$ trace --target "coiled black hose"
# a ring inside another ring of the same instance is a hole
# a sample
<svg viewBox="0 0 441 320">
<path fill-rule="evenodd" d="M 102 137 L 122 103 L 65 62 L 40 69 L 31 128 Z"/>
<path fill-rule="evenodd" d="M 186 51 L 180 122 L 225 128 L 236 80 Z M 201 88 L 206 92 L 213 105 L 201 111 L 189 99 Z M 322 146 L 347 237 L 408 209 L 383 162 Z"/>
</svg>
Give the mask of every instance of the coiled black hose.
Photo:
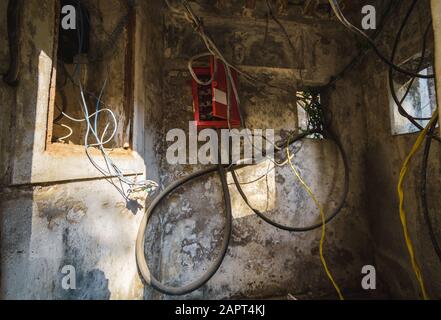
<svg viewBox="0 0 441 320">
<path fill-rule="evenodd" d="M 162 293 L 169 295 L 183 295 L 194 291 L 203 286 L 218 270 L 228 250 L 232 229 L 232 215 L 230 195 L 226 175 L 226 169 L 220 165 L 198 171 L 176 181 L 167 187 L 152 203 L 146 212 L 140 225 L 136 242 L 136 256 L 139 269 L 146 283 Z M 178 188 L 192 180 L 208 175 L 209 174 L 218 171 L 222 185 L 224 200 L 226 219 L 222 244 L 220 253 L 211 266 L 199 279 L 187 285 L 178 288 L 165 285 L 155 278 L 151 273 L 146 260 L 144 249 L 146 228 L 151 217 L 157 206 L 170 194 Z"/>
<path fill-rule="evenodd" d="M 252 211 L 259 217 L 267 223 L 279 229 L 291 232 L 306 232 L 314 230 L 322 227 L 324 223 L 320 222 L 310 226 L 302 227 L 296 227 L 283 225 L 271 219 L 266 215 L 253 207 L 247 197 L 242 188 L 237 176 L 236 172 L 232 169 L 232 176 L 236 187 L 239 193 L 245 202 Z M 345 177 L 344 178 L 344 188 L 338 205 L 332 213 L 326 218 L 325 224 L 328 223 L 336 217 L 341 211 L 346 201 L 349 190 L 349 166 L 346 154 L 339 140 L 332 134 L 330 130 L 327 130 L 326 135 L 329 139 L 335 143 L 339 151 L 344 164 Z M 310 135 L 312 133 L 310 132 L 299 135 L 291 142 L 290 140 L 288 144 L 291 144 L 300 140 Z"/>
<path fill-rule="evenodd" d="M 157 197 L 153 201 L 145 213 L 140 225 L 136 242 L 136 257 L 139 270 L 145 281 L 149 285 L 160 292 L 165 294 L 174 296 L 187 294 L 196 290 L 203 286 L 206 282 L 210 280 L 219 268 L 227 252 L 232 230 L 232 213 L 230 195 L 226 175 L 226 171 L 231 171 L 239 192 L 247 204 L 251 207 L 249 202 L 242 190 L 235 174 L 235 170 L 252 165 L 242 165 L 224 166 L 220 165 L 210 167 L 193 173 L 174 182 L 170 185 Z M 222 184 L 226 217 L 226 225 L 224 229 L 224 236 L 220 253 L 211 266 L 199 279 L 189 284 L 179 288 L 164 285 L 152 275 L 148 266 L 145 255 L 145 234 L 149 220 L 160 203 L 169 195 L 181 186 L 191 181 L 218 171 Z M 335 142 L 339 149 L 344 163 L 345 175 L 344 191 L 340 203 L 331 215 L 327 219 L 325 223 L 329 222 L 336 217 L 343 207 L 347 197 L 349 189 L 349 167 L 346 155 L 342 146 L 338 140 L 329 132 L 326 134 Z M 264 214 L 254 209 L 252 210 L 265 221 L 274 226 L 284 230 L 295 232 L 304 232 L 313 230 L 322 227 L 322 223 L 307 227 L 301 228 L 288 227 L 280 225 L 266 217 Z M 305 138 L 310 135 L 318 132 L 314 131 L 310 131 L 298 135 L 290 137 L 285 141 L 278 143 L 278 151 L 283 150 L 283 147 L 293 144 Z"/>
<path fill-rule="evenodd" d="M 432 144 L 432 137 L 434 132 L 437 124 L 436 121 L 433 126 L 429 129 L 424 151 L 423 158 L 421 176 L 421 201 L 424 218 L 428 229 L 429 236 L 436 254 L 441 264 L 441 247 L 437 239 L 432 222 L 428 206 L 427 189 L 427 185 L 428 165 L 429 157 Z"/>
</svg>

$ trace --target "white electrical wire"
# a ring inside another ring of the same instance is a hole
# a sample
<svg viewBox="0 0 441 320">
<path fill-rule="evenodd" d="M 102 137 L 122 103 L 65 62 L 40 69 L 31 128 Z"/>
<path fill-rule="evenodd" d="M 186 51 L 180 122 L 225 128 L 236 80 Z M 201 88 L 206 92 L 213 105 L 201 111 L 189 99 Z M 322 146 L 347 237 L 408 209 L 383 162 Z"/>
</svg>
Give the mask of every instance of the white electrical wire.
<svg viewBox="0 0 441 320">
<path fill-rule="evenodd" d="M 57 139 L 58 142 L 62 143 L 66 143 L 66 141 L 64 141 L 73 135 L 73 129 L 71 127 L 67 126 L 68 125 L 54 123 L 54 124 L 69 130 L 69 134 L 66 135 Z"/>
<path fill-rule="evenodd" d="M 118 179 L 121 185 L 125 184 L 128 188 L 128 194 L 130 194 L 143 189 L 149 193 L 155 190 L 159 187 L 157 183 L 151 180 L 136 181 L 137 177 L 133 179 L 127 178 L 106 152 L 105 147 L 106 144 L 113 140 L 117 133 L 118 123 L 115 114 L 109 108 L 101 109 L 94 113 L 89 115 L 89 108 L 86 100 L 82 83 L 79 80 L 81 99 L 84 115 L 84 119 L 75 119 L 78 120 L 85 121 L 87 126 L 84 142 L 86 153 L 89 159 L 96 168 L 108 179 L 115 177 Z M 98 134 L 96 122 L 93 126 L 90 119 L 95 118 L 102 112 L 107 112 L 111 117 L 111 123 L 107 123 L 101 135 Z M 90 148 L 97 148 L 100 150 L 106 164 L 106 168 L 101 167 L 93 158 L 89 151 Z M 105 140 L 104 139 L 111 124 L 114 127 L 111 135 Z M 105 82 L 99 98 L 96 104 L 99 104 L 106 84 Z M 96 142 L 92 143 L 88 142 L 91 132 Z M 127 200 L 129 198 L 122 187 L 122 192 Z"/>
<path fill-rule="evenodd" d="M 191 58 L 190 59 L 188 63 L 188 69 L 189 71 L 196 83 L 202 86 L 206 86 L 210 85 L 213 81 L 216 75 L 217 71 L 217 62 L 215 59 L 214 64 L 214 68 L 215 70 L 210 79 L 206 81 L 200 80 L 194 71 L 193 65 L 195 61 L 201 58 L 206 57 L 210 57 L 213 55 L 210 53 L 204 53 L 195 56 Z"/>
<path fill-rule="evenodd" d="M 104 177 L 111 184 L 119 191 L 126 201 L 131 201 L 130 194 L 141 191 L 145 191 L 149 194 L 155 191 L 160 186 L 155 181 L 149 180 L 145 180 L 137 181 L 138 176 L 131 178 L 127 177 L 117 165 L 113 161 L 106 151 L 105 146 L 112 141 L 116 137 L 118 129 L 118 122 L 114 112 L 108 108 L 99 109 L 102 103 L 102 99 L 107 83 L 108 77 L 105 81 L 99 95 L 96 99 L 96 112 L 90 114 L 88 104 L 85 95 L 85 91 L 81 79 L 81 64 L 77 61 L 72 81 L 75 83 L 75 78 L 78 78 L 78 85 L 80 92 L 80 103 L 83 114 L 83 118 L 79 119 L 73 117 L 62 111 L 63 116 L 74 122 L 86 122 L 86 132 L 84 140 L 85 151 L 88 158 L 92 164 Z M 103 113 L 110 115 L 110 120 L 105 126 L 103 132 L 99 135 L 98 128 L 98 116 Z M 105 168 L 97 163 L 90 152 L 91 148 L 99 149 L 103 158 L 106 166 Z M 78 28 L 79 47 L 81 48 L 83 36 Z M 71 130 L 70 135 L 59 139 L 61 142 L 71 136 L 73 132 L 69 126 L 65 127 Z M 108 135 L 110 126 L 113 126 L 112 134 Z M 119 187 L 114 183 L 113 179 L 118 179 Z M 91 134 L 92 143 L 89 142 Z M 95 119 L 92 125 L 92 119 Z M 80 20 L 82 18 L 80 13 Z"/>
<path fill-rule="evenodd" d="M 240 100 L 235 81 L 232 74 L 232 70 L 246 77 L 250 81 L 258 81 L 256 78 L 242 71 L 233 65 L 225 58 L 209 35 L 206 34 L 201 20 L 195 14 L 187 0 L 182 0 L 182 4 L 187 12 L 186 17 L 193 25 L 194 29 L 198 32 L 211 55 L 215 58 L 215 71 L 217 68 L 217 64 L 216 59 L 219 59 L 223 64 L 226 72 L 227 78 L 227 120 L 230 131 L 231 131 L 231 123 L 230 119 L 231 115 L 231 99 L 230 94 L 232 90 L 237 103 L 240 119 L 242 126 L 246 127 L 240 109 Z M 191 58 L 188 65 L 190 72 L 194 80 L 199 84 L 204 83 L 203 85 L 210 84 L 214 78 L 215 74 L 212 75 L 212 79 L 206 83 L 199 80 L 192 67 L 194 60 L 210 55 L 209 53 L 204 53 Z M 283 166 L 271 157 L 267 155 L 267 152 L 262 150 L 253 143 L 249 135 L 246 135 L 248 142 L 268 159 L 277 166 Z M 276 144 L 270 141 L 266 140 L 267 143 L 271 144 L 273 148 L 279 148 Z M 171 7 L 169 3 L 166 0 L 166 4 Z M 173 9 L 173 13 L 177 10 Z"/>
</svg>

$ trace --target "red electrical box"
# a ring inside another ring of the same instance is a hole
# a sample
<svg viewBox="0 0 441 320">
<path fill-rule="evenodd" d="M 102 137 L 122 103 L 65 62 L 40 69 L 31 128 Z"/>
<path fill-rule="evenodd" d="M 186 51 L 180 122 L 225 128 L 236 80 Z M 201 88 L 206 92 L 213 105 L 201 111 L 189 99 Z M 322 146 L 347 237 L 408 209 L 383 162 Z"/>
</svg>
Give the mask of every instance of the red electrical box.
<svg viewBox="0 0 441 320">
<path fill-rule="evenodd" d="M 230 91 L 230 127 L 228 124 L 227 88 L 227 77 L 225 67 L 221 61 L 217 60 L 217 66 L 215 69 L 215 61 L 212 57 L 210 60 L 210 67 L 203 67 L 193 68 L 197 77 L 204 82 L 208 82 L 213 76 L 213 81 L 207 85 L 200 85 L 193 78 L 192 86 L 194 105 L 194 118 L 198 129 L 213 128 L 217 129 L 240 128 L 240 118 L 237 100 L 232 88 Z M 237 87 L 237 71 L 231 70 L 236 87 Z"/>
</svg>

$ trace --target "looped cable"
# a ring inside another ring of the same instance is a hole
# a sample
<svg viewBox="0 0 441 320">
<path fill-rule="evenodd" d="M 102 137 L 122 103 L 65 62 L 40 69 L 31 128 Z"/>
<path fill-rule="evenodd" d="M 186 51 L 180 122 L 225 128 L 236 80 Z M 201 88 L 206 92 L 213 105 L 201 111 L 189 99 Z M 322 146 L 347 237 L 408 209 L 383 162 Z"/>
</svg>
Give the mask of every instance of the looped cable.
<svg viewBox="0 0 441 320">
<path fill-rule="evenodd" d="M 223 261 L 228 249 L 232 231 L 232 217 L 231 202 L 225 168 L 221 165 L 202 170 L 189 175 L 176 181 L 170 185 L 156 198 L 155 198 L 150 206 L 146 211 L 141 222 L 136 241 L 136 256 L 138 267 L 146 283 L 162 293 L 170 295 L 183 295 L 195 291 L 201 287 L 212 278 L 219 268 Z M 144 249 L 145 245 L 145 234 L 148 223 L 156 208 L 169 194 L 173 193 L 176 189 L 192 180 L 208 175 L 208 174 L 218 171 L 222 185 L 226 218 L 225 228 L 224 226 L 223 238 L 220 253 L 207 271 L 197 280 L 191 283 L 181 287 L 173 287 L 162 284 L 150 271 L 146 258 Z"/>
</svg>

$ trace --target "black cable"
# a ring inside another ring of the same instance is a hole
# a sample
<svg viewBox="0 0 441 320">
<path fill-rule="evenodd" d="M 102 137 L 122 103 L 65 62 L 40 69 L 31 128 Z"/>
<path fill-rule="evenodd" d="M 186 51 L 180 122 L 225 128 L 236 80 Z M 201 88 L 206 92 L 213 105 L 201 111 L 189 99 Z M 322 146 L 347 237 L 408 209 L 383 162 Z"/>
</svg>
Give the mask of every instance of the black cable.
<svg viewBox="0 0 441 320">
<path fill-rule="evenodd" d="M 440 262 L 441 262 L 441 247 L 437 239 L 431 219 L 429 210 L 428 206 L 427 187 L 428 165 L 429 157 L 432 144 L 432 137 L 438 122 L 436 121 L 430 129 L 429 129 L 424 151 L 423 158 L 421 176 L 421 203 L 424 217 L 428 230 L 429 235 L 431 242 Z"/>
<path fill-rule="evenodd" d="M 432 143 L 432 139 L 434 139 L 441 143 L 440 137 L 434 135 L 434 131 L 438 122 L 434 122 L 434 125 L 429 130 L 427 134 L 426 143 L 423 157 L 423 161 L 421 175 L 421 203 L 424 217 L 428 230 L 429 235 L 431 242 L 440 262 L 441 262 L 441 247 L 435 234 L 433 225 L 431 220 L 428 206 L 427 191 L 427 176 L 429 156 Z M 398 98 L 393 81 L 393 74 L 394 68 L 390 64 L 389 69 L 389 88 L 394 101 L 397 104 L 399 113 L 406 118 L 420 130 L 425 129 L 416 120 L 430 120 L 430 118 L 419 118 L 411 116 L 404 108 L 402 105 L 410 91 L 412 85 L 416 78 L 417 77 L 412 77 L 408 87 L 401 100 Z M 415 7 L 417 0 L 414 0 L 411 5 L 401 25 L 394 42 L 390 61 L 393 63 L 395 59 L 401 36 Z M 424 62 L 428 35 L 431 29 L 432 21 L 430 20 L 424 33 L 423 40 L 422 52 L 417 72 L 423 66 Z"/>
<path fill-rule="evenodd" d="M 353 69 L 369 52 L 369 47 L 368 49 L 362 50 L 336 75 L 332 77 L 325 87 L 331 87 L 346 75 L 348 71 Z M 400 1 L 391 0 L 388 5 L 382 16 L 381 22 L 379 26 L 375 31 L 375 33 L 371 36 L 374 41 L 383 31 L 387 21 L 390 13 L 394 11 L 400 6 Z"/>
<path fill-rule="evenodd" d="M 146 211 L 140 226 L 137 237 L 136 246 L 136 256 L 139 269 L 146 283 L 162 293 L 170 295 L 183 295 L 196 290 L 203 286 L 218 270 L 226 254 L 229 244 L 232 228 L 232 215 L 231 202 L 226 175 L 227 170 L 231 172 L 235 183 L 239 192 L 245 201 L 256 214 L 268 223 L 280 229 L 295 232 L 302 232 L 311 231 L 322 227 L 322 223 L 307 227 L 289 227 L 281 225 L 269 219 L 262 213 L 252 208 L 238 181 L 235 170 L 251 166 L 245 165 L 212 166 L 193 173 L 174 182 L 170 185 L 159 195 L 155 198 Z M 226 213 L 226 226 L 224 230 L 224 236 L 220 253 L 210 268 L 206 271 L 202 277 L 192 283 L 179 288 L 164 285 L 152 275 L 147 263 L 144 250 L 145 244 L 145 233 L 150 219 L 160 203 L 169 195 L 177 189 L 187 183 L 218 171 L 221 180 L 224 197 L 224 202 Z M 336 144 L 341 154 L 344 163 L 345 175 L 344 190 L 339 204 L 330 216 L 326 219 L 325 224 L 334 219 L 341 211 L 345 203 L 349 189 L 349 165 L 344 151 L 340 142 L 334 138 L 330 131 L 326 133 Z M 284 146 L 291 145 L 317 132 L 305 132 L 296 136 L 292 136 L 279 143 L 278 146 Z M 278 151 L 283 150 L 281 147 Z"/>
<path fill-rule="evenodd" d="M 416 118 L 410 115 L 404 108 L 402 104 L 407 96 L 410 90 L 411 85 L 415 79 L 414 76 L 409 87 L 401 101 L 398 97 L 394 86 L 393 77 L 393 68 L 389 66 L 389 86 L 393 99 L 398 106 L 398 110 L 401 115 L 406 118 L 416 127 L 420 130 L 425 129 L 416 120 L 428 120 Z M 407 24 L 411 14 L 413 12 L 418 0 L 413 0 L 413 1 L 400 27 L 394 42 L 391 57 L 391 61 L 394 62 L 397 52 L 399 44 L 400 39 L 405 27 Z M 424 62 L 425 54 L 427 43 L 427 37 L 431 28 L 429 27 L 433 24 L 430 21 L 425 31 L 423 38 L 423 45 L 420 64 L 418 69 L 422 66 Z"/>
<path fill-rule="evenodd" d="M 20 21 L 20 12 L 22 8 L 22 0 L 9 0 L 7 11 L 7 31 L 8 35 L 9 47 L 10 64 L 7 72 L 3 77 L 4 82 L 11 86 L 17 86 L 19 78 L 19 66 L 20 48 L 19 43 Z"/>
<path fill-rule="evenodd" d="M 322 227 L 323 226 L 322 222 L 306 227 L 295 227 L 283 225 L 271 219 L 266 215 L 252 206 L 241 186 L 234 168 L 231 171 L 234 182 L 239 193 L 248 206 L 256 215 L 269 224 L 279 229 L 291 232 L 308 232 Z M 341 155 L 344 165 L 345 176 L 344 179 L 344 189 L 338 205 L 334 211 L 329 216 L 324 223 L 327 224 L 332 220 L 340 213 L 345 204 L 349 190 L 349 166 L 346 154 L 339 140 L 328 130 L 326 133 L 327 137 L 336 144 Z M 290 140 L 284 145 L 286 146 L 301 140 L 315 133 L 324 133 L 321 131 L 317 130 L 314 132 L 305 132 Z"/>
<path fill-rule="evenodd" d="M 183 295 L 189 293 L 198 289 L 206 283 L 216 272 L 220 266 L 227 252 L 232 228 L 232 220 L 231 203 L 226 174 L 226 170 L 231 172 L 237 188 L 247 205 L 260 217 L 265 221 L 280 229 L 295 232 L 305 232 L 320 228 L 323 226 L 323 221 L 312 226 L 300 228 L 284 226 L 273 221 L 268 218 L 262 213 L 251 206 L 239 183 L 235 170 L 241 168 L 251 166 L 249 165 L 231 165 L 225 166 L 219 165 L 198 171 L 191 174 L 174 182 L 165 189 L 152 203 L 146 211 L 140 226 L 137 237 L 136 246 L 136 256 L 139 269 L 146 283 L 162 293 L 170 295 Z M 145 234 L 148 223 L 154 211 L 157 207 L 165 198 L 179 187 L 193 180 L 214 172 L 218 171 L 221 179 L 227 216 L 227 224 L 224 230 L 224 237 L 222 245 L 221 253 L 216 259 L 212 266 L 207 270 L 201 278 L 189 284 L 182 287 L 173 287 L 164 285 L 153 276 L 150 271 L 145 256 Z M 340 203 L 330 216 L 326 220 L 324 224 L 326 224 L 336 217 L 341 211 L 346 201 L 349 190 L 349 167 L 347 158 L 343 148 L 339 140 L 334 137 L 330 131 L 325 132 L 336 144 L 341 154 L 344 164 L 345 173 L 344 184 L 344 188 Z M 280 143 L 276 143 L 274 147 L 279 152 L 285 147 L 290 145 L 307 137 L 312 134 L 319 133 L 324 134 L 323 130 L 315 130 L 315 131 L 305 132 L 296 136 L 292 136 Z M 199 18 L 197 18 L 195 29 L 200 31 L 202 24 Z M 242 126 L 246 127 L 242 113 L 240 108 L 238 108 Z M 191 10 L 188 6 L 187 2 L 183 1 L 184 6 L 191 15 Z M 227 92 L 227 98 L 231 94 Z M 165 2 L 169 5 L 168 1 Z"/>
<path fill-rule="evenodd" d="M 230 194 L 227 181 L 225 168 L 221 165 L 219 165 L 195 172 L 174 182 L 163 191 L 159 196 L 155 198 L 145 214 L 139 228 L 136 244 L 136 256 L 139 269 L 146 283 L 162 293 L 169 295 L 183 295 L 195 291 L 201 287 L 212 278 L 219 268 L 223 261 L 228 249 L 232 231 L 232 214 Z M 215 172 L 218 171 L 222 185 L 226 217 L 226 224 L 224 230 L 224 235 L 220 253 L 215 260 L 210 268 L 197 280 L 180 288 L 168 286 L 163 284 L 152 275 L 149 269 L 146 259 L 144 249 L 146 228 L 150 219 L 158 205 L 170 194 L 183 185 L 193 180 Z"/>
<path fill-rule="evenodd" d="M 265 0 L 266 2 L 268 13 L 268 14 L 272 19 L 279 27 L 287 40 L 288 43 L 292 51 L 294 56 L 295 56 L 296 52 L 297 52 L 286 29 L 284 26 L 278 19 L 274 14 L 273 10 L 269 2 L 269 0 Z"/>
<path fill-rule="evenodd" d="M 239 181 L 240 184 L 243 185 L 248 185 L 253 184 L 263 179 L 263 178 L 267 178 L 270 173 L 276 169 L 276 166 L 274 166 L 270 169 L 267 169 L 265 173 L 257 178 L 254 179 L 250 181 L 242 182 Z M 229 183 L 229 185 L 236 185 L 233 183 Z"/>
<path fill-rule="evenodd" d="M 372 47 L 374 51 L 381 60 L 386 64 L 391 67 L 395 70 L 399 72 L 407 75 L 413 77 L 425 79 L 431 79 L 435 77 L 435 74 L 427 75 L 423 75 L 406 70 L 396 65 L 391 61 L 387 58 L 385 56 L 379 49 L 373 40 L 367 35 L 362 31 L 351 24 L 347 20 L 342 13 L 339 5 L 337 0 L 329 0 L 330 3 L 337 17 L 348 29 L 357 34 L 365 38 Z"/>
<path fill-rule="evenodd" d="M 434 134 L 438 121 L 435 121 L 434 123 L 427 133 L 426 143 L 423 155 L 421 174 L 421 203 L 424 219 L 427 226 L 429 235 L 431 242 L 440 262 L 441 262 L 441 247 L 437 239 L 431 219 L 430 212 L 428 207 L 427 188 L 428 162 L 433 139 L 441 142 L 440 138 Z M 420 130 L 425 129 L 416 120 L 429 120 L 432 118 L 419 118 L 411 116 L 404 108 L 402 104 L 409 93 L 412 85 L 415 80 L 415 77 L 412 78 L 406 91 L 400 101 L 396 92 L 393 81 L 393 68 L 389 67 L 389 86 L 393 98 L 398 107 L 399 113 L 406 118 Z M 393 62 L 395 58 L 401 36 L 411 14 L 418 0 L 414 0 L 411 5 L 396 36 L 393 47 L 391 61 Z M 432 20 L 430 20 L 424 34 L 423 40 L 422 52 L 417 72 L 423 66 L 425 58 L 425 53 L 427 45 L 427 38 L 432 26 Z"/>
<path fill-rule="evenodd" d="M 393 77 L 389 74 L 389 80 L 391 84 L 392 82 L 391 93 L 395 102 L 398 106 L 400 114 L 404 116 L 408 114 L 402 105 L 410 92 L 412 86 L 416 79 L 414 76 L 410 81 L 407 88 L 400 102 L 395 89 L 393 85 Z M 432 26 L 432 20 L 430 20 L 423 36 L 423 41 L 422 52 L 419 64 L 418 65 L 417 70 L 419 70 L 423 67 L 426 56 L 425 54 L 427 45 L 427 38 Z M 425 118 L 421 118 L 410 116 L 415 120 L 423 121 L 427 121 L 431 120 L 431 117 Z"/>
<path fill-rule="evenodd" d="M 60 112 L 60 113 L 53 121 L 54 124 L 59 124 L 60 121 L 65 117 L 64 115 L 66 111 L 67 101 L 65 94 L 60 91 L 59 92 L 60 96 L 61 94 L 62 103 L 62 107 L 60 108 L 56 102 L 54 103 L 56 110 L 57 108 Z"/>
</svg>

